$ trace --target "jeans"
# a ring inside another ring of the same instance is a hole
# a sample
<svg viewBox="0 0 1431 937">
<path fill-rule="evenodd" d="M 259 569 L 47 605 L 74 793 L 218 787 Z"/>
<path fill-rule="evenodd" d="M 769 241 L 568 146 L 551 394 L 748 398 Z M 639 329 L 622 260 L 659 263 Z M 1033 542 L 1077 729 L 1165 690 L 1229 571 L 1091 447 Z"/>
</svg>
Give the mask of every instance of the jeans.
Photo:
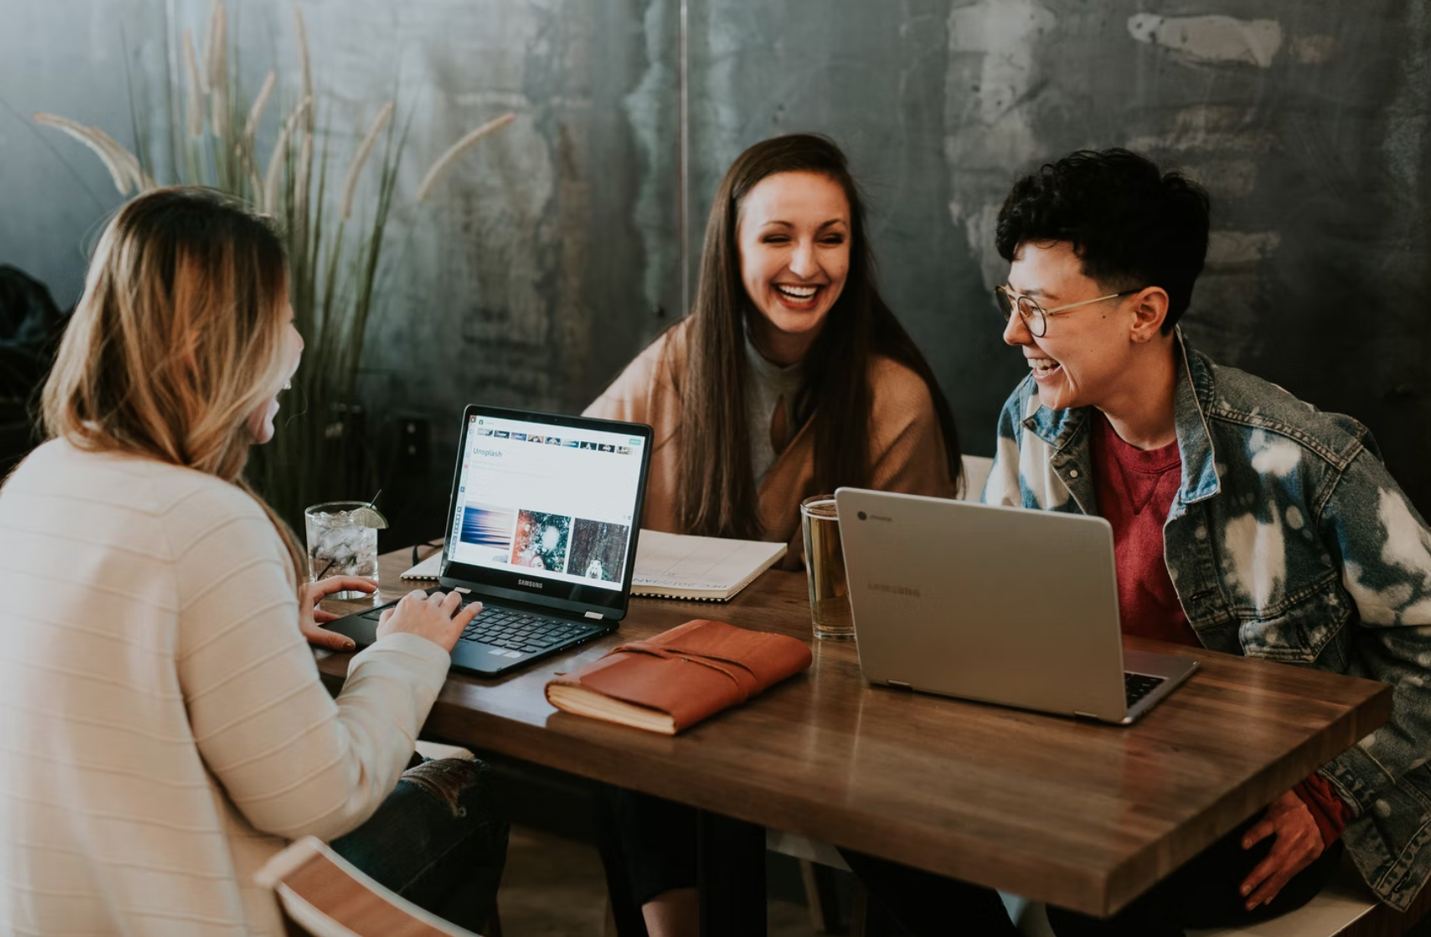
<svg viewBox="0 0 1431 937">
<path fill-rule="evenodd" d="M 497 891 L 506 857 L 508 823 L 494 805 L 487 770 L 480 762 L 453 758 L 423 761 L 406 770 L 395 789 L 363 825 L 330 843 L 333 850 L 385 887 L 426 910 L 454 924 L 478 933 L 489 927 L 495 912 Z"/>
<path fill-rule="evenodd" d="M 995 890 L 841 848 L 841 855 L 868 892 L 871 899 L 898 928 L 894 933 L 927 937 L 1019 937 L 1019 932 L 1011 920 L 999 895 Z M 887 936 L 874 928 L 875 937 Z"/>
<path fill-rule="evenodd" d="M 625 896 L 616 893 L 623 886 L 637 907 L 674 888 L 693 887 L 697 885 L 697 810 L 685 805 L 616 788 L 606 788 L 598 802 L 605 848 L 612 849 L 621 874 L 615 876 L 610 862 L 606 868 L 614 908 Z M 853 871 L 892 918 L 912 934 L 965 934 L 983 937 L 1018 937 L 996 891 L 846 850 L 840 851 Z"/>
<path fill-rule="evenodd" d="M 604 787 L 597 794 L 598 828 L 602 849 L 612 849 L 624 867 L 624 877 L 631 896 L 637 908 L 669 890 L 697 886 L 698 817 L 695 808 L 674 802 L 613 787 Z M 614 889 L 617 885 L 608 866 L 608 887 Z"/>
</svg>

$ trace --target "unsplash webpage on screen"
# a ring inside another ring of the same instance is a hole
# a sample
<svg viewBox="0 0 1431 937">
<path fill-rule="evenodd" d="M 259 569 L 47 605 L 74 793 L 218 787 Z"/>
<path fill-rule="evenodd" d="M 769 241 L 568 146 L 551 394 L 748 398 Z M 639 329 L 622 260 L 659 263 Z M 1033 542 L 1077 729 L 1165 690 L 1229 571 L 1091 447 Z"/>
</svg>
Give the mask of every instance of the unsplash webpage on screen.
<svg viewBox="0 0 1431 937">
<path fill-rule="evenodd" d="M 625 570 L 642 461 L 642 439 L 625 434 L 576 429 L 549 424 L 470 416 L 448 558 L 459 563 L 502 571 L 536 575 L 546 579 L 618 590 Z"/>
</svg>

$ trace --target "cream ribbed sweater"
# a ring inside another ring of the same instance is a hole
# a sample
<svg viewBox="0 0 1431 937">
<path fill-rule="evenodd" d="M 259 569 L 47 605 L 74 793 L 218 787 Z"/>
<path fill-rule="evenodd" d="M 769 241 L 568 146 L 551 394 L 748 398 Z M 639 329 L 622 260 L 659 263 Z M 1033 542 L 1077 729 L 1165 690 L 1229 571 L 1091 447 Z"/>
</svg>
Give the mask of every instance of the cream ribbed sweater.
<svg viewBox="0 0 1431 937">
<path fill-rule="evenodd" d="M 81 452 L 63 441 L 50 441 L 26 458 L 0 493 L 0 934 L 280 935 L 276 903 L 252 883 L 253 873 L 288 839 L 311 833 L 328 840 L 358 827 L 395 786 L 447 671 L 450 658 L 435 644 L 411 635 L 390 635 L 354 659 L 346 685 L 335 701 L 322 686 L 309 648 L 299 634 L 293 575 L 280 541 L 259 506 L 240 489 L 205 474 L 136 457 Z"/>
</svg>

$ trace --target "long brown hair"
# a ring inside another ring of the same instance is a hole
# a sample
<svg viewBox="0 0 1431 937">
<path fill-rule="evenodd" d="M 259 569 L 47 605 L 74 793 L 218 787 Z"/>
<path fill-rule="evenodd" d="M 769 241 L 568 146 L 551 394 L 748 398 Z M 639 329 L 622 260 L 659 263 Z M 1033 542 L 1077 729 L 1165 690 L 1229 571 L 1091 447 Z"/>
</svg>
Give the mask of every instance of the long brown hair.
<svg viewBox="0 0 1431 937">
<path fill-rule="evenodd" d="M 871 356 L 883 355 L 915 371 L 928 385 L 942 432 L 951 478 L 959 483 L 961 462 L 952 412 L 927 361 L 876 290 L 874 257 L 869 245 L 862 198 L 842 152 L 828 137 L 797 133 L 758 142 L 735 159 L 718 188 L 707 223 L 697 291 L 690 317 L 689 353 L 684 374 L 674 374 L 680 392 L 682 413 L 677 510 L 682 529 L 699 535 L 761 537 L 745 407 L 747 363 L 743 347 L 747 318 L 758 315 L 742 283 L 737 235 L 742 200 L 763 178 L 783 172 L 810 172 L 827 176 L 842 188 L 850 208 L 852 253 L 845 285 L 803 363 L 804 386 L 795 410 L 812 413 L 814 440 L 814 489 L 829 493 L 841 485 L 864 486 L 870 481 L 869 424 L 872 393 L 868 377 Z"/>
<path fill-rule="evenodd" d="M 249 490 L 273 522 L 293 562 L 296 584 L 304 581 L 302 554 L 291 531 L 241 478 L 253 439 L 246 421 L 284 377 L 283 334 L 286 310 L 287 272 L 282 242 L 266 222 L 216 190 L 178 186 L 148 192 L 126 203 L 105 227 L 89 267 L 83 295 L 69 323 L 43 390 L 41 409 L 46 433 L 89 451 L 123 451 L 208 473 Z"/>
</svg>

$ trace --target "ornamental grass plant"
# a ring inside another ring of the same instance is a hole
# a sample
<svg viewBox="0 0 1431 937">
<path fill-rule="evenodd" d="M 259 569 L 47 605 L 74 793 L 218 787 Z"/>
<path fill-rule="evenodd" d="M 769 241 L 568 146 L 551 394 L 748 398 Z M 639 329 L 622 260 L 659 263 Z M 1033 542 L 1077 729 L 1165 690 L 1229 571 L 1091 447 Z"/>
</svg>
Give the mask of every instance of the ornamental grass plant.
<svg viewBox="0 0 1431 937">
<path fill-rule="evenodd" d="M 272 443 L 256 450 L 248 472 L 253 483 L 288 522 L 301 531 L 304 506 L 337 498 L 368 499 L 376 488 L 376 466 L 358 381 L 371 317 L 381 306 L 385 254 L 401 161 L 409 144 L 412 114 L 400 120 L 396 99 L 379 103 L 362 132 L 338 176 L 337 132 L 323 124 L 324 103 L 314 90 L 306 24 L 297 3 L 291 8 L 298 60 L 287 83 L 276 68 L 268 71 L 256 90 L 244 88 L 226 4 L 214 0 L 201 52 L 187 28 L 177 36 L 178 63 L 171 60 L 164 89 L 167 159 L 160 162 L 144 141 L 155 139 L 135 101 L 134 85 L 127 71 L 133 149 L 126 148 L 105 130 L 46 113 L 35 114 L 36 123 L 61 131 L 89 148 L 102 161 L 119 193 L 126 196 L 166 184 L 205 185 L 236 196 L 274 219 L 286 243 L 289 266 L 289 295 L 306 349 Z M 411 204 L 422 204 L 472 146 L 516 119 L 507 112 L 469 131 L 436 158 L 422 177 Z"/>
</svg>

